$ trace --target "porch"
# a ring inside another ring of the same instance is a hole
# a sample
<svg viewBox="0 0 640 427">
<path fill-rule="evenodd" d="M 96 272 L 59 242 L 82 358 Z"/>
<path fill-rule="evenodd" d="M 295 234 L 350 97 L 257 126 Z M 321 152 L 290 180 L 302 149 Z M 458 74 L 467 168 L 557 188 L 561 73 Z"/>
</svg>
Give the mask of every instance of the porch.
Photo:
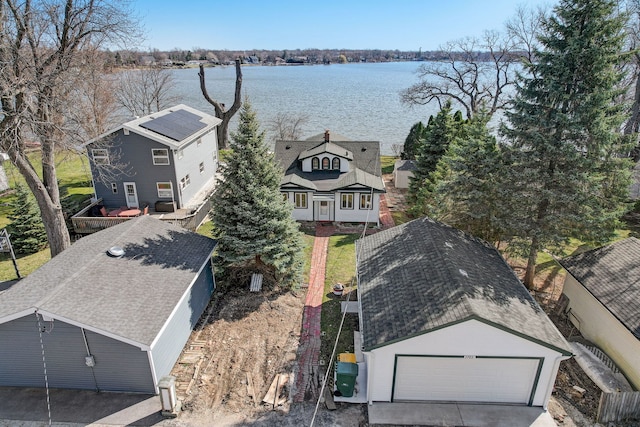
<svg viewBox="0 0 640 427">
<path fill-rule="evenodd" d="M 103 205 L 103 199 L 98 199 L 71 217 L 73 228 L 76 234 L 90 234 L 107 228 L 129 220 L 134 217 L 114 216 L 109 216 L 109 212 L 117 211 L 120 207 L 105 207 L 108 215 L 95 215 L 96 208 Z M 206 218 L 211 208 L 211 204 L 208 196 L 200 205 L 192 209 L 179 209 L 169 212 L 164 211 L 164 209 L 157 210 L 155 205 L 148 206 L 147 214 L 163 221 L 167 221 L 174 224 L 191 231 L 195 231 Z"/>
</svg>

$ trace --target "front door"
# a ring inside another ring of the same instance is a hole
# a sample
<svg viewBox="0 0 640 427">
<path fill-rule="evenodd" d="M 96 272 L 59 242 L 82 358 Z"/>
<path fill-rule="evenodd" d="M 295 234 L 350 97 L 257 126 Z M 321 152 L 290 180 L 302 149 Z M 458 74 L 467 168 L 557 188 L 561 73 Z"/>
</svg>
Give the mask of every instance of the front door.
<svg viewBox="0 0 640 427">
<path fill-rule="evenodd" d="M 319 202 L 318 215 L 318 220 L 321 221 L 329 221 L 331 220 L 330 213 L 330 202 L 328 201 L 324 201 L 324 200 Z"/>
<path fill-rule="evenodd" d="M 123 182 L 125 194 L 127 207 L 132 208 L 138 208 L 139 206 L 138 198 L 137 194 L 136 185 L 134 182 Z"/>
</svg>

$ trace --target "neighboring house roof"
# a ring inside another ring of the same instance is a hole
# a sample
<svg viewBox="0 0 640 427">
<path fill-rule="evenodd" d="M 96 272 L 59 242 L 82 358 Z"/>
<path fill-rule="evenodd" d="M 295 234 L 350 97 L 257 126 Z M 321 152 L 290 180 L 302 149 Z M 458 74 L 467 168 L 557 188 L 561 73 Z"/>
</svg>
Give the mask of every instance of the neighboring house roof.
<svg viewBox="0 0 640 427">
<path fill-rule="evenodd" d="M 383 192 L 384 184 L 381 177 L 380 154 L 380 146 L 378 141 L 333 141 L 329 143 L 308 140 L 302 141 L 284 141 L 280 140 L 275 142 L 275 157 L 284 171 L 285 175 L 282 181 L 282 186 L 294 185 L 319 191 L 331 191 L 355 185 L 359 185 Z M 326 146 L 341 153 L 335 155 L 345 158 L 345 152 L 352 153 L 349 172 L 344 173 L 334 170 L 317 170 L 310 172 L 303 172 L 300 167 L 300 157 L 302 153 L 314 153 L 321 154 Z"/>
<path fill-rule="evenodd" d="M 180 103 L 175 106 L 125 123 L 89 141 L 84 145 L 89 145 L 110 135 L 122 129 L 143 136 L 172 148 L 177 149 L 189 143 L 207 133 L 221 123 L 220 119 Z"/>
<path fill-rule="evenodd" d="M 415 161 L 411 160 L 396 160 L 394 167 L 395 170 L 400 171 L 411 171 L 416 170 L 417 167 Z"/>
<path fill-rule="evenodd" d="M 561 265 L 621 322 L 636 338 L 640 339 L 640 242 L 637 238 L 631 237 L 597 249 L 592 250 L 560 260 Z"/>
<path fill-rule="evenodd" d="M 358 290 L 362 313 L 364 348 L 370 350 L 468 320 L 475 319 L 551 348 L 567 355 L 571 354 L 569 345 L 494 247 L 463 232 L 424 217 L 374 234 L 357 241 Z"/>
<path fill-rule="evenodd" d="M 142 346 L 150 346 L 211 255 L 217 241 L 148 216 L 141 216 L 82 238 L 27 277 L 0 294 L 0 324 L 36 311 L 104 334 L 108 334 Z M 121 247 L 126 252 L 120 259 L 107 255 L 107 250 L 115 245 Z"/>
</svg>

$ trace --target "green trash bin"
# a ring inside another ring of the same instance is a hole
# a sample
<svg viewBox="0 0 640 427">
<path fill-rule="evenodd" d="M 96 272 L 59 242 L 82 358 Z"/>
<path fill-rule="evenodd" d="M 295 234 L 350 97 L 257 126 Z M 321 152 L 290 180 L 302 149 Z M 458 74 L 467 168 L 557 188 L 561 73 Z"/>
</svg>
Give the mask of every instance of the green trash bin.
<svg viewBox="0 0 640 427">
<path fill-rule="evenodd" d="M 341 395 L 345 397 L 351 397 L 353 396 L 356 380 L 358 373 L 358 366 L 356 363 L 344 362 L 337 362 L 336 367 L 336 386 Z"/>
</svg>

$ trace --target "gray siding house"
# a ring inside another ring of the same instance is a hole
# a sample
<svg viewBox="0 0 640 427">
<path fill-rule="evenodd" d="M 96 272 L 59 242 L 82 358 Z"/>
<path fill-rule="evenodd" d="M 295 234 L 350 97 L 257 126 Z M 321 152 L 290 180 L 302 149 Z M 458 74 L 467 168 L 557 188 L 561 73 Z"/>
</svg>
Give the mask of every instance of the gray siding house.
<svg viewBox="0 0 640 427">
<path fill-rule="evenodd" d="M 0 386 L 45 387 L 44 354 L 48 387 L 157 394 L 157 382 L 170 372 L 178 358 L 194 326 L 206 307 L 215 286 L 211 265 L 211 256 L 216 244 L 214 240 L 148 216 L 141 216 L 83 238 L 24 279 L 0 294 Z"/>
<path fill-rule="evenodd" d="M 107 207 L 143 208 L 145 204 L 154 208 L 156 202 L 174 203 L 173 209 L 196 208 L 213 188 L 218 163 L 216 127 L 221 121 L 217 118 L 182 104 L 130 121 L 90 141 L 86 144 L 92 172 L 96 198 L 101 198 Z"/>
</svg>

